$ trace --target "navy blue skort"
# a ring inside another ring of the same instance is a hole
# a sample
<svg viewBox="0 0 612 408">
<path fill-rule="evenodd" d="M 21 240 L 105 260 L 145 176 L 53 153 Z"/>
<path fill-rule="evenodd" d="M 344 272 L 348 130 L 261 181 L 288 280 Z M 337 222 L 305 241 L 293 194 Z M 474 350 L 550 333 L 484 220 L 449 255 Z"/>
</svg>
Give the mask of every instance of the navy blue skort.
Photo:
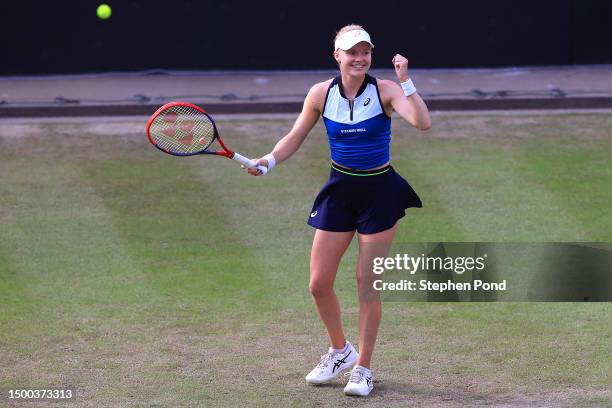
<svg viewBox="0 0 612 408">
<path fill-rule="evenodd" d="M 390 228 L 401 218 L 405 216 L 405 209 L 412 207 L 422 208 L 422 203 L 419 197 L 407 181 L 403 178 L 390 166 L 381 169 L 364 171 L 349 170 L 333 164 L 330 173 L 330 177 L 317 196 L 308 219 L 308 224 L 317 229 L 336 232 L 344 232 L 356 230 L 362 234 L 372 234 L 384 231 Z"/>
</svg>

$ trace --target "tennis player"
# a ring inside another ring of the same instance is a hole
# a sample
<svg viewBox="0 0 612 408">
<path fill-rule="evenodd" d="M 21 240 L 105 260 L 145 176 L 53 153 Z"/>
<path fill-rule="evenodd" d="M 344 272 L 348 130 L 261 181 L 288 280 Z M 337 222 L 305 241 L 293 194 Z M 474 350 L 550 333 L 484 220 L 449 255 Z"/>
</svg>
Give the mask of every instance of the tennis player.
<svg viewBox="0 0 612 408">
<path fill-rule="evenodd" d="M 290 132 L 278 142 L 271 153 L 256 161 L 270 170 L 276 165 L 290 158 L 298 149 L 321 115 L 326 127 L 331 153 L 331 167 L 329 179 L 316 198 L 307 222 L 316 229 L 311 252 L 310 269 L 310 291 L 330 339 L 329 350 L 306 378 L 309 383 L 320 384 L 330 381 L 346 369 L 353 367 L 344 391 L 347 395 L 366 396 L 373 390 L 371 360 L 381 317 L 381 304 L 378 294 L 372 287 L 372 257 L 387 255 L 395 233 L 397 221 L 404 216 L 406 207 L 422 207 L 421 200 L 409 184 L 390 166 L 391 116 L 393 111 L 420 131 L 429 129 L 431 122 L 427 107 L 417 92 L 409 76 L 407 59 L 397 53 L 392 60 L 400 85 L 390 80 L 377 79 L 367 74 L 371 65 L 373 44 L 370 36 L 360 25 L 349 25 L 342 28 L 335 37 L 333 55 L 339 66 L 340 74 L 336 77 L 314 85 L 307 94 L 302 111 Z M 339 303 L 333 287 L 339 263 L 356 232 L 358 237 L 359 249 L 356 272 L 359 301 L 359 329 L 358 352 L 346 339 L 341 321 Z M 248 169 L 250 174 L 259 175 L 258 170 Z"/>
</svg>

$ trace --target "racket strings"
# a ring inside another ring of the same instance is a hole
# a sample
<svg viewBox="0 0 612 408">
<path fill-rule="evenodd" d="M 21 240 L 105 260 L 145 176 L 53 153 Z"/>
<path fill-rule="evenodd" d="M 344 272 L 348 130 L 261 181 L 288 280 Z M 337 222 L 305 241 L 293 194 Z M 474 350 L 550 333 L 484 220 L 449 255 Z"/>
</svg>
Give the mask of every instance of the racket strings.
<svg viewBox="0 0 612 408">
<path fill-rule="evenodd" d="M 191 154 L 203 151 L 210 146 L 214 139 L 215 133 L 215 128 L 213 123 L 207 115 L 197 110 L 187 106 L 175 105 L 164 111 L 160 112 L 151 125 L 150 129 L 150 133 L 152 141 L 161 148 L 172 153 L 187 154 Z"/>
</svg>

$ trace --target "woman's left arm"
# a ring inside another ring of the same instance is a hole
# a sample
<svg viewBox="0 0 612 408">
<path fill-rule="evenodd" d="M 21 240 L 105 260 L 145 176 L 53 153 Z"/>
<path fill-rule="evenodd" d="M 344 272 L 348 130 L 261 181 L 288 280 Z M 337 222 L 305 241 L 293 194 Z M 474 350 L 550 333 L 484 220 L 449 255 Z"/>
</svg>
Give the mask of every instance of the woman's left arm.
<svg viewBox="0 0 612 408">
<path fill-rule="evenodd" d="M 380 80 L 381 90 L 381 95 L 392 107 L 398 114 L 414 127 L 424 131 L 431 127 L 431 120 L 428 109 L 425 103 L 417 92 L 415 92 L 406 97 L 403 90 L 396 82 Z M 403 56 L 396 54 L 392 61 L 395 67 L 396 73 L 401 84 L 409 80 L 408 69 L 408 60 Z"/>
</svg>

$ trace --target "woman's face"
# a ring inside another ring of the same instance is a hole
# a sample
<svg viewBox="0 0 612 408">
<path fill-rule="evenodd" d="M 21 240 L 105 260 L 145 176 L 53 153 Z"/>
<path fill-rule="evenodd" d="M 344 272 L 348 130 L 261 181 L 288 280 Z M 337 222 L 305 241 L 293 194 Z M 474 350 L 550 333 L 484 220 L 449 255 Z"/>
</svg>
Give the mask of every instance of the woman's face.
<svg viewBox="0 0 612 408">
<path fill-rule="evenodd" d="M 371 65 L 372 54 L 371 51 L 371 46 L 366 42 L 361 42 L 346 51 L 340 50 L 335 51 L 335 57 L 340 67 L 341 72 L 349 75 L 360 76 L 365 74 L 369 69 Z"/>
</svg>

